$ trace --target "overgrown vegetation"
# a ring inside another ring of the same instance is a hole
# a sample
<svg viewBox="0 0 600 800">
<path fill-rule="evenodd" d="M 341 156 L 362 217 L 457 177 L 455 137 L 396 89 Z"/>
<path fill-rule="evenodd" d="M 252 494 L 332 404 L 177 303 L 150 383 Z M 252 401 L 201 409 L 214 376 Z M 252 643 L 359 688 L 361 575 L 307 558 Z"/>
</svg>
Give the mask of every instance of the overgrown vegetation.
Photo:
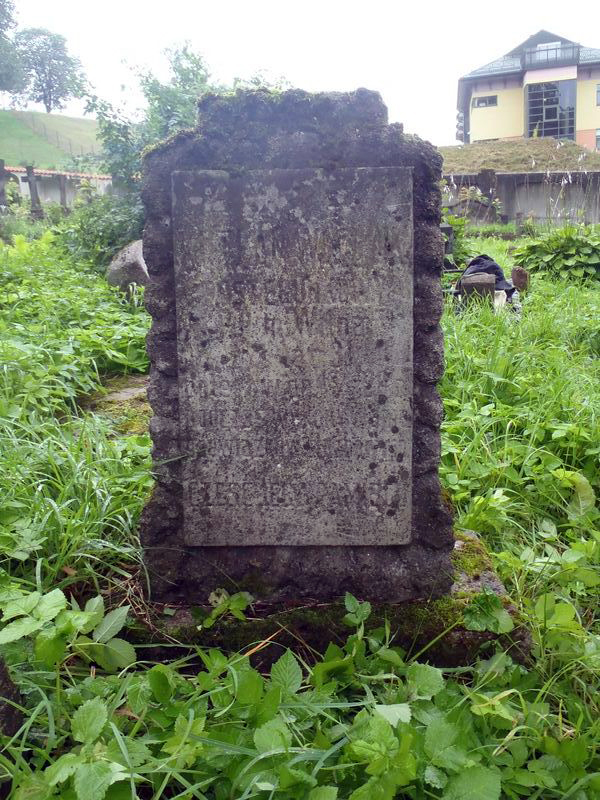
<svg viewBox="0 0 600 800">
<path fill-rule="evenodd" d="M 520 319 L 474 307 L 457 317 L 449 304 L 445 318 L 447 370 L 441 387 L 446 407 L 441 477 L 457 512 L 457 527 L 477 531 L 494 551 L 493 559 L 533 631 L 532 662 L 516 665 L 504 651 L 487 650 L 476 665 L 446 671 L 416 661 L 397 646 L 390 626 L 369 627 L 370 605 L 346 596 L 348 638 L 318 655 L 300 644 L 297 655 L 282 649 L 271 668 L 258 670 L 255 658 L 267 642 L 235 654 L 192 648 L 169 659 L 130 644 L 129 625 L 145 615 L 136 525 L 151 483 L 148 436 L 119 434 L 107 416 L 83 411 L 77 399 L 98 388 L 102 375 L 146 370 L 143 338 L 148 324 L 137 297 L 127 301 L 47 233 L 33 243 L 20 238 L 0 251 L 0 488 L 4 500 L 0 512 L 0 651 L 21 691 L 25 713 L 22 730 L 1 740 L 0 781 L 11 781 L 14 800 L 158 798 L 348 800 L 441 798 L 448 800 L 552 799 L 589 800 L 600 797 L 599 714 L 600 635 L 597 614 L 600 573 L 599 490 L 600 345 L 597 328 L 600 294 L 597 286 L 578 286 L 546 276 L 535 276 Z M 464 623 L 476 629 L 509 629 L 506 613 L 495 596 L 482 595 L 466 610 Z M 508 244 L 478 240 L 469 246 L 489 253 L 509 272 Z M 220 597 L 214 613 L 244 613 L 250 597 Z"/>
<path fill-rule="evenodd" d="M 140 238 L 143 230 L 143 210 L 141 201 L 137 193 L 128 193 L 124 196 L 108 194 L 100 196 L 90 190 L 79 193 L 71 213 L 59 224 L 60 242 L 68 254 L 80 263 L 90 265 L 99 270 L 104 270 L 118 250 L 131 242 Z"/>
<path fill-rule="evenodd" d="M 532 271 L 542 272 L 560 278 L 580 280 L 585 279 L 600 279 L 600 230 L 590 227 L 569 225 L 561 228 L 551 230 L 518 248 L 514 254 L 516 263 Z"/>
<path fill-rule="evenodd" d="M 493 169 L 497 171 L 531 172 L 596 170 L 600 169 L 600 154 L 591 151 L 571 141 L 548 138 L 533 138 L 511 141 L 498 141 L 476 142 L 471 144 L 440 147 L 444 162 L 443 169 L 445 174 L 460 173 L 476 173 L 483 169 Z"/>
</svg>

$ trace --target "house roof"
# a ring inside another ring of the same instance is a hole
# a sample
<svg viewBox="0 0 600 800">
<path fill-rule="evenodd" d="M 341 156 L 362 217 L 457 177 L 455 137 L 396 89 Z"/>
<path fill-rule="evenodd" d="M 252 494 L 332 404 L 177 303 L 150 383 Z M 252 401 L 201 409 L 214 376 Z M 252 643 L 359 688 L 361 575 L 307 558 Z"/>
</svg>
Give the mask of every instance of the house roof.
<svg viewBox="0 0 600 800">
<path fill-rule="evenodd" d="M 483 76 L 520 72 L 522 70 L 520 57 L 506 55 L 476 69 L 464 76 L 461 80 Z"/>
<path fill-rule="evenodd" d="M 539 44 L 554 42 L 561 42 L 561 44 L 574 45 L 578 45 L 578 43 L 542 29 L 535 34 L 531 36 L 507 54 L 510 56 L 520 56 L 523 50 L 536 47 Z"/>
<path fill-rule="evenodd" d="M 595 48 L 581 47 L 580 52 L 579 64 L 590 63 L 600 63 L 600 48 Z"/>
<path fill-rule="evenodd" d="M 64 176 L 70 178 L 77 178 L 92 179 L 104 181 L 108 181 L 112 180 L 112 176 L 105 174 L 100 174 L 79 172 L 75 172 L 56 170 L 35 168 L 34 171 L 36 176 Z M 26 167 L 17 166 L 5 166 L 5 171 L 22 174 L 26 174 Z"/>
<path fill-rule="evenodd" d="M 527 39 L 518 46 L 505 55 L 478 68 L 463 76 L 460 80 L 467 80 L 482 77 L 520 73 L 522 69 L 521 55 L 524 50 L 535 47 L 539 44 L 559 41 L 561 44 L 579 47 L 579 64 L 586 64 L 600 63 L 600 49 L 581 46 L 577 43 L 544 30 L 540 31 Z"/>
</svg>

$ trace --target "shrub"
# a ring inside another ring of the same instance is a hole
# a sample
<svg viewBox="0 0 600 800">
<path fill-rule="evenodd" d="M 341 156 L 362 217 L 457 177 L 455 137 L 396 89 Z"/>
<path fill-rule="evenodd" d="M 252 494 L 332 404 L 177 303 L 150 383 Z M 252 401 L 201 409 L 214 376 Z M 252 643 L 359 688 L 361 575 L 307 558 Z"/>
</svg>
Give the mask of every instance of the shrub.
<svg viewBox="0 0 600 800">
<path fill-rule="evenodd" d="M 97 269 L 102 270 L 109 264 L 112 258 L 122 247 L 141 236 L 143 225 L 143 209 L 138 195 L 131 193 L 124 196 L 107 195 L 99 196 L 88 191 L 83 194 L 71 213 L 58 227 L 62 243 L 70 255 L 77 261 L 91 265 Z"/>
<path fill-rule="evenodd" d="M 540 236 L 535 240 L 516 249 L 514 253 L 515 263 L 532 271 L 544 272 L 558 277 L 583 279 L 588 278 L 600 279 L 600 232 L 592 227 L 578 226 L 567 226 Z"/>
</svg>

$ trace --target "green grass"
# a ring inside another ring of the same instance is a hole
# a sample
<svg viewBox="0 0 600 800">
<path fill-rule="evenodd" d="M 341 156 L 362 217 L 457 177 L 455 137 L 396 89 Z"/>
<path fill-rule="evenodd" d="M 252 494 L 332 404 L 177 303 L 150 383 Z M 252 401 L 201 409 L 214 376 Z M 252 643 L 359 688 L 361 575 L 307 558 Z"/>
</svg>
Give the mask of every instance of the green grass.
<svg viewBox="0 0 600 800">
<path fill-rule="evenodd" d="M 94 576 L 100 562 L 107 569 L 110 553 L 118 554 L 125 545 L 134 561 L 135 521 L 149 484 L 147 436 L 116 438 L 101 416 L 78 414 L 77 398 L 98 389 L 101 373 L 144 371 L 147 367 L 144 340 L 148 321 L 144 310 L 123 300 L 97 273 L 76 269 L 63 261 L 48 232 L 32 243 L 18 236 L 14 246 L 0 249 L 0 403 L 0 493 L 3 497 L 0 546 L 9 552 L 20 552 L 23 556 L 9 562 L 10 574 L 29 581 L 31 559 L 45 553 L 43 586 L 49 588 L 66 580 L 65 566 Z"/>
<path fill-rule="evenodd" d="M 7 166 L 21 166 L 30 165 L 47 168 L 59 168 L 67 161 L 67 156 L 63 151 L 34 132 L 11 112 L 7 111 L 0 111 L 0 158 L 4 159 Z"/>
<path fill-rule="evenodd" d="M 83 411 L 76 399 L 98 387 L 101 374 L 145 370 L 143 341 L 148 319 L 138 304 L 126 301 L 96 274 L 75 264 L 47 234 L 32 243 L 22 238 L 0 251 L 0 488 L 3 501 L 0 516 L 0 653 L 11 665 L 23 696 L 26 723 L 14 737 L 0 737 L 0 781 L 11 778 L 13 800 L 101 800 L 181 798 L 284 800 L 463 800 L 597 800 L 600 796 L 600 730 L 599 519 L 600 365 L 597 347 L 600 288 L 534 277 L 520 317 L 476 307 L 457 316 L 449 302 L 444 315 L 447 369 L 440 387 L 445 406 L 441 478 L 456 511 L 456 527 L 477 531 L 491 549 L 493 560 L 532 630 L 532 660 L 524 667 L 497 648 L 485 650 L 477 664 L 446 671 L 412 661 L 395 643 L 391 629 L 369 627 L 369 606 L 347 596 L 349 638 L 319 656 L 300 645 L 296 658 L 287 650 L 271 670 L 256 671 L 246 655 L 177 648 L 172 659 L 137 646 L 137 656 L 128 643 L 127 615 L 148 616 L 140 590 L 140 552 L 136 524 L 151 483 L 148 436 L 120 434 L 107 416 Z M 501 603 L 482 595 L 464 614 L 471 625 L 487 628 L 508 624 Z M 510 269 L 509 242 L 478 239 L 473 245 Z"/>
<path fill-rule="evenodd" d="M 571 141 L 560 141 L 548 138 L 501 141 L 477 142 L 472 144 L 441 147 L 439 149 L 444 159 L 443 170 L 445 174 L 458 173 L 476 173 L 483 169 L 493 169 L 497 171 L 535 172 L 570 170 L 568 171 L 600 170 L 600 154 L 588 150 Z"/>
<path fill-rule="evenodd" d="M 0 111 L 0 156 L 8 166 L 31 165 L 49 169 L 62 167 L 70 161 L 72 155 L 79 155 L 100 151 L 100 145 L 96 137 L 97 123 L 94 119 L 75 118 L 54 114 L 46 114 L 38 112 L 8 111 Z"/>
</svg>

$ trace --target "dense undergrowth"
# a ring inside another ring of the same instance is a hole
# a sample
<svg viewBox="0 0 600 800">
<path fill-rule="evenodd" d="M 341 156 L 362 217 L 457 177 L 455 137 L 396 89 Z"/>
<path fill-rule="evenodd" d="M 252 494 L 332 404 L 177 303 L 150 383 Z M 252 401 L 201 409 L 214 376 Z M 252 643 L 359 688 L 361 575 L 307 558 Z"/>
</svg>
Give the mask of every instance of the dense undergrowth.
<svg viewBox="0 0 600 800">
<path fill-rule="evenodd" d="M 597 510 L 600 400 L 599 289 L 536 278 L 519 318 L 475 308 L 456 317 L 449 304 L 445 318 L 447 369 L 441 388 L 446 406 L 441 478 L 457 510 L 457 526 L 477 531 L 486 539 L 515 601 L 532 625 L 533 659 L 525 668 L 502 652 L 486 651 L 475 666 L 443 671 L 411 659 L 395 645 L 393 629 L 369 629 L 369 607 L 347 596 L 349 638 L 321 655 L 284 651 L 267 674 L 252 668 L 251 652 L 228 655 L 209 649 L 157 665 L 127 644 L 128 600 L 143 580 L 135 525 L 151 483 L 148 437 L 118 435 L 105 416 L 82 411 L 76 399 L 96 389 L 103 374 L 145 370 L 144 336 L 148 320 L 138 304 L 120 297 L 96 274 L 69 262 L 48 235 L 31 244 L 22 239 L 0 252 L 0 609 L 0 653 L 11 666 L 27 711 L 22 729 L 1 741 L 0 780 L 16 800 L 162 798 L 342 800 L 552 798 L 587 800 L 600 797 L 599 715 L 600 633 L 597 617 L 600 553 Z M 507 244 L 481 241 L 472 245 L 507 264 Z M 469 613 L 473 624 L 485 626 L 485 603 Z"/>
</svg>

